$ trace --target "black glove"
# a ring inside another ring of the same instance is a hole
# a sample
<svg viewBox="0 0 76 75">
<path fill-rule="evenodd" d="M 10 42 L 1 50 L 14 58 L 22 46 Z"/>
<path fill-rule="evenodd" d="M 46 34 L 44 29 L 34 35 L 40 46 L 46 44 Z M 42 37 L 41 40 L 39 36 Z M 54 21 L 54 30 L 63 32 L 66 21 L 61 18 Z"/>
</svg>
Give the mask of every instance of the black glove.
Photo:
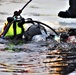
<svg viewBox="0 0 76 75">
<path fill-rule="evenodd" d="M 14 14 L 14 16 L 19 16 L 20 15 L 22 11 L 20 9 L 19 11 L 15 11 Z"/>
<path fill-rule="evenodd" d="M 9 23 L 13 21 L 15 19 L 12 17 L 7 17 L 7 20 Z"/>
</svg>

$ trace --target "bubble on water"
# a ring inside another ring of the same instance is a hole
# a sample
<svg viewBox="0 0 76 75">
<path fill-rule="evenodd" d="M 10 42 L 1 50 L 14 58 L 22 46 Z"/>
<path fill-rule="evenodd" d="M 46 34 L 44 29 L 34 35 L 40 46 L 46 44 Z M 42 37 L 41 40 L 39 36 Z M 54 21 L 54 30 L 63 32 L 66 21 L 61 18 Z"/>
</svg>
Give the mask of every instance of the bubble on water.
<svg viewBox="0 0 76 75">
<path fill-rule="evenodd" d="M 41 41 L 46 41 L 46 37 L 45 37 L 42 35 L 35 35 L 32 39 L 32 41 L 38 42 Z"/>
</svg>

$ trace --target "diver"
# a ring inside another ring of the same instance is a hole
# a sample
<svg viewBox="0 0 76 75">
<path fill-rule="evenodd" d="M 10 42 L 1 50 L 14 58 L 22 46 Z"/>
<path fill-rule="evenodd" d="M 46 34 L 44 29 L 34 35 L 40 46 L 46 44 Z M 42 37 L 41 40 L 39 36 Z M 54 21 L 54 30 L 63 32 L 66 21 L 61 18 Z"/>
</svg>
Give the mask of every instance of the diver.
<svg viewBox="0 0 76 75">
<path fill-rule="evenodd" d="M 27 23 L 25 23 L 25 19 L 21 17 L 19 18 L 16 19 L 18 20 L 15 20 L 12 24 L 11 23 L 14 19 L 14 17 L 8 17 L 6 22 L 5 23 L 4 27 L 1 34 L 0 35 L 1 37 L 4 33 L 4 32 L 8 25 L 9 24 L 11 24 L 9 28 L 6 33 L 4 37 L 6 39 L 16 39 L 14 40 L 22 39 L 20 40 L 24 39 L 26 41 L 31 41 L 34 36 L 36 35 L 40 35 L 41 36 L 43 34 L 47 35 L 46 29 L 42 26 L 41 25 L 32 23 L 32 20 L 33 19 L 28 19 L 28 23 L 29 22 L 31 22 L 32 25 L 25 31 L 25 27 L 23 26 Z M 16 17 L 18 17 L 17 15 Z M 30 20 L 31 21 L 29 21 L 29 20 Z M 43 32 L 45 33 L 42 33 Z M 23 38 L 23 36 L 24 36 L 24 37 Z"/>
</svg>

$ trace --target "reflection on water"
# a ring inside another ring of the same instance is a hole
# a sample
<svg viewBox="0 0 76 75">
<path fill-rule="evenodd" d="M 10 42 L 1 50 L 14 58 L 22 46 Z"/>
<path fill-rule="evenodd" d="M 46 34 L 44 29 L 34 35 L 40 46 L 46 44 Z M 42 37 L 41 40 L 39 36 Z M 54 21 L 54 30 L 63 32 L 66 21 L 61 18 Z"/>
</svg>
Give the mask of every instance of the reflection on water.
<svg viewBox="0 0 76 75">
<path fill-rule="evenodd" d="M 46 58 L 45 54 L 46 56 L 46 51 L 38 51 L 34 50 L 36 49 L 38 48 L 33 48 L 35 49 L 32 51 L 26 50 L 25 52 L 23 51 L 18 52 L 14 52 L 10 50 L 11 51 L 0 51 L 1 55 L 0 53 L 0 74 L 3 75 L 25 75 L 25 74 L 29 75 L 33 74 L 31 75 L 39 75 L 37 74 L 41 75 L 41 74 L 45 75 L 46 74 L 46 70 L 45 63 L 43 63 L 43 60 L 47 59 Z M 30 45 L 29 47 L 32 46 L 30 47 L 35 47 L 33 46 Z M 27 46 L 26 44 L 25 46 Z"/>
<path fill-rule="evenodd" d="M 29 75 L 33 74 L 31 75 L 66 75 L 74 71 L 76 67 L 76 50 L 73 49 L 68 51 L 69 50 L 64 49 L 66 50 L 61 49 L 63 50 L 56 49 L 56 50 L 45 51 L 39 52 L 41 51 L 37 52 L 14 52 L 0 51 L 1 55 L 0 53 L 0 73 L 3 75 L 25 75 L 25 74 Z M 6 56 L 5 54 L 6 52 Z"/>
<path fill-rule="evenodd" d="M 65 50 L 52 50 L 54 51 L 50 51 L 48 54 L 46 61 L 44 61 L 46 64 L 48 68 L 49 74 L 50 75 L 66 75 L 74 71 L 76 67 L 76 61 L 75 63 L 76 59 L 76 51 L 72 51 L 72 52 Z"/>
</svg>

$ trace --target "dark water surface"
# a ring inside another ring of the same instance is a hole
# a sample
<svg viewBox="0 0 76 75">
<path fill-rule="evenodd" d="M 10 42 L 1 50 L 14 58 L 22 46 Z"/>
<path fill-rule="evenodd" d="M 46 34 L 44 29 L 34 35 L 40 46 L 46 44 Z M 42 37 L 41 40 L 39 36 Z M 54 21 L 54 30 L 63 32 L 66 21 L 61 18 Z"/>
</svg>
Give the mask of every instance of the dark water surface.
<svg viewBox="0 0 76 75">
<path fill-rule="evenodd" d="M 19 45 L 7 44 L 6 41 L 4 41 L 0 39 L 0 41 L 5 42 L 0 44 L 0 75 L 76 75 L 76 70 L 75 72 L 76 66 L 76 46 L 67 44 L 60 44 L 51 40 L 46 42 L 34 43 L 21 44 Z M 33 20 L 38 20 L 48 24 L 49 25 L 54 28 L 64 27 L 74 28 L 76 24 L 75 19 L 63 19 L 58 17 L 57 15 L 60 10 L 65 10 L 67 9 L 69 5 L 68 4 L 68 0 L 32 0 L 32 1 L 23 11 L 21 15 L 25 18 L 30 18 L 28 17 L 35 19 Z M 8 16 L 12 16 L 14 11 L 17 10 L 21 9 L 27 1 L 28 0 L 0 0 L 0 31 L 3 26 L 3 24 Z"/>
</svg>

